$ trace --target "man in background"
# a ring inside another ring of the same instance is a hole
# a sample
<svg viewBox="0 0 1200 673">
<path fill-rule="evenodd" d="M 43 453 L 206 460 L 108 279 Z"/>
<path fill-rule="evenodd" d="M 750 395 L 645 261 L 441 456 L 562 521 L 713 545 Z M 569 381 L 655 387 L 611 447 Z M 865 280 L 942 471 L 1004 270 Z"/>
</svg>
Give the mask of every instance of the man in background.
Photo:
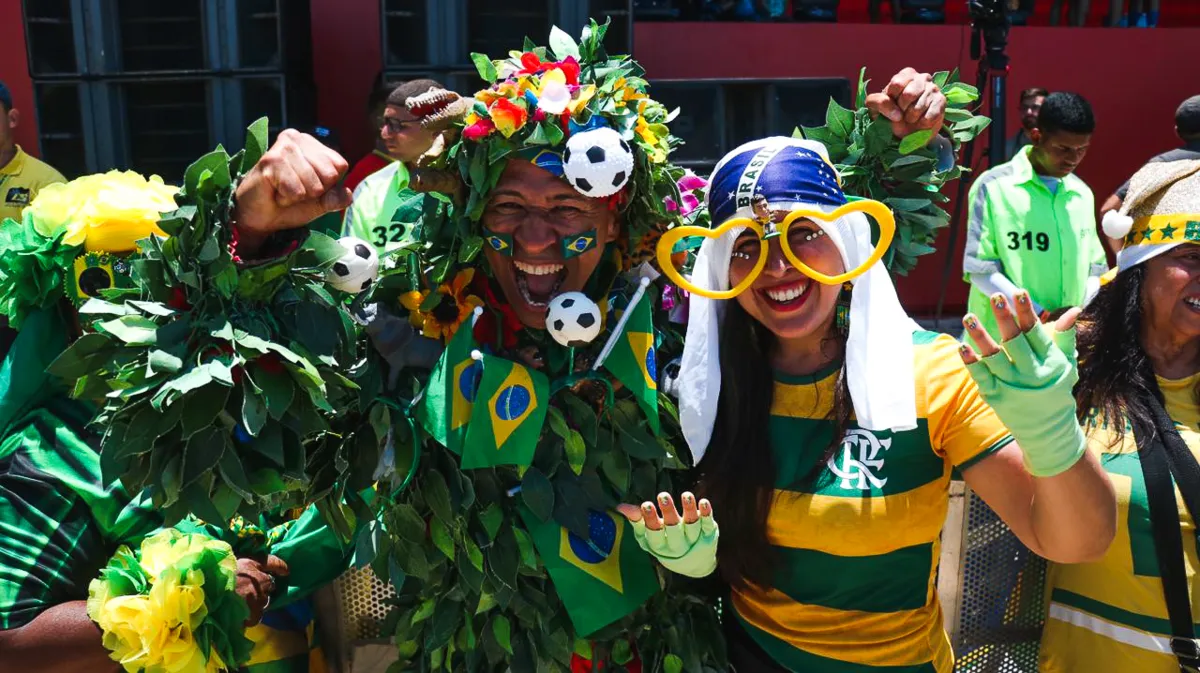
<svg viewBox="0 0 1200 673">
<path fill-rule="evenodd" d="M 1163 152 L 1149 159 L 1148 163 L 1200 159 L 1200 94 L 1187 99 L 1178 107 L 1175 116 L 1175 132 L 1183 143 L 1182 147 Z M 1120 209 L 1129 188 L 1128 179 L 1102 205 L 1100 214 L 1102 218 L 1107 212 Z M 1122 248 L 1123 240 L 1105 237 L 1108 245 L 1114 253 Z"/>
<path fill-rule="evenodd" d="M 355 163 L 345 178 L 345 186 L 353 192 L 362 181 L 372 174 L 392 163 L 394 159 L 388 154 L 386 146 L 380 132 L 389 95 L 396 89 L 397 83 L 384 81 L 381 74 L 368 98 L 367 109 L 367 125 L 374 140 L 374 147 L 372 151 Z"/>
<path fill-rule="evenodd" d="M 1108 269 L 1105 254 L 1097 233 L 1093 193 L 1074 173 L 1087 152 L 1095 125 L 1091 107 L 1081 95 L 1056 91 L 1045 98 L 1031 133 L 1032 144 L 1019 151 L 1012 161 L 986 171 L 973 183 L 969 196 L 968 234 L 964 256 L 964 277 L 971 285 L 968 307 L 996 339 L 1000 337 L 989 302 L 999 292 L 1011 302 L 1018 287 L 1028 291 L 1036 311 L 1044 320 L 1059 309 L 1079 305 L 1099 287 L 1099 277 Z"/>
<path fill-rule="evenodd" d="M 342 234 L 358 237 L 373 244 L 380 253 L 393 249 L 413 239 L 426 205 L 425 195 L 408 189 L 408 171 L 415 168 L 416 161 L 432 147 L 436 133 L 424 129 L 405 104 L 407 99 L 425 93 L 433 88 L 445 88 L 434 80 L 413 80 L 399 85 L 388 96 L 379 134 L 389 156 L 396 161 L 367 177 L 353 192 L 352 202 L 345 215 Z"/>
<path fill-rule="evenodd" d="M 1010 162 L 1015 157 L 1019 150 L 1028 145 L 1032 144 L 1031 132 L 1036 126 L 1040 109 L 1048 93 L 1046 89 L 1039 87 L 1034 87 L 1022 91 L 1020 99 L 1019 108 L 1021 127 L 1013 137 L 1008 141 L 1005 155 Z"/>
<path fill-rule="evenodd" d="M 65 182 L 65 178 L 56 170 L 45 163 L 27 154 L 15 143 L 15 132 L 20 120 L 19 111 L 13 107 L 12 97 L 7 87 L 0 81 L 0 219 L 9 218 L 20 221 L 22 211 L 33 199 L 41 188 L 49 184 Z"/>
</svg>

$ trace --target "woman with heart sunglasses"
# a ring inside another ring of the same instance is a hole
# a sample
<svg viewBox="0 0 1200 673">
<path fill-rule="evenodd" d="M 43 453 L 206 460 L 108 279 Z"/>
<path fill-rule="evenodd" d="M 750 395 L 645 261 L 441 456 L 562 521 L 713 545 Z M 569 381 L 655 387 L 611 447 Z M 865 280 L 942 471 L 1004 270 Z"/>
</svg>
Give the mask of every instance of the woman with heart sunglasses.
<svg viewBox="0 0 1200 673">
<path fill-rule="evenodd" d="M 1019 292 L 1014 307 L 1000 295 L 992 303 L 1005 341 L 1001 349 L 967 316 L 979 353 L 948 336 L 924 332 L 904 313 L 881 258 L 892 237 L 895 223 L 884 204 L 846 197 L 823 144 L 807 140 L 771 138 L 741 146 L 716 165 L 707 196 L 713 229 L 691 228 L 664 236 L 659 248 L 664 273 L 692 295 L 678 389 L 682 430 L 698 468 L 700 501 L 685 492 L 682 516 L 669 493 L 639 507 L 622 506 L 640 542 L 668 568 L 693 577 L 718 572 L 732 592 L 725 606 L 731 658 L 738 671 L 952 671 L 953 658 L 934 587 L 951 472 L 956 470 L 1031 550 L 1055 562 L 1076 563 L 1102 556 L 1115 534 L 1113 489 L 1086 445 L 1075 415 L 1072 312 L 1049 331 L 1037 322 L 1027 295 Z M 694 267 L 686 276 L 669 263 L 674 244 L 691 235 L 704 237 Z"/>
</svg>

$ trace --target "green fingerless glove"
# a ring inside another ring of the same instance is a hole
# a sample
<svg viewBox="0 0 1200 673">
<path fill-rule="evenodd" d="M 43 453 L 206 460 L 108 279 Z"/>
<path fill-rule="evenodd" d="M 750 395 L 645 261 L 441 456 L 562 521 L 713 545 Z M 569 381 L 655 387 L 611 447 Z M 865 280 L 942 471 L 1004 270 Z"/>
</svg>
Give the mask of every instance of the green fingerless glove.
<svg viewBox="0 0 1200 673">
<path fill-rule="evenodd" d="M 1078 378 L 1075 362 L 1075 337 L 1073 329 L 1051 335 L 1049 329 L 1037 323 L 1031 330 L 1003 344 L 1003 350 L 967 366 L 983 397 L 995 411 L 1022 449 L 1027 470 L 1035 477 L 1048 477 L 1060 474 L 1075 464 L 1086 452 L 1086 437 L 1076 418 L 1076 407 L 1072 389 Z"/>
<path fill-rule="evenodd" d="M 648 530 L 643 521 L 632 522 L 635 538 L 642 549 L 653 556 L 666 568 L 676 573 L 695 578 L 705 577 L 716 569 L 719 528 L 713 516 L 701 516 L 698 521 L 665 526 L 660 530 Z"/>
</svg>

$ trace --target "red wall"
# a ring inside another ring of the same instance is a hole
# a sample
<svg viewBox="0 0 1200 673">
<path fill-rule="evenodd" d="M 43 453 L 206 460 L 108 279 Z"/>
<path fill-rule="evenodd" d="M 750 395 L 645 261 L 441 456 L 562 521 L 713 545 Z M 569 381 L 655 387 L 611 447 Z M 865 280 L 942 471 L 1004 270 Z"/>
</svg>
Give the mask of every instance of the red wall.
<svg viewBox="0 0 1200 673">
<path fill-rule="evenodd" d="M 314 65 L 314 72 L 318 101 L 318 121 L 338 132 L 343 151 L 351 162 L 372 150 L 373 139 L 365 131 L 366 102 L 375 78 L 382 67 L 380 0 L 311 0 Z"/>
<path fill-rule="evenodd" d="M 1173 111 L 1182 100 L 1200 92 L 1200 60 L 1188 57 L 1200 41 L 1200 29 L 1144 30 L 1029 28 L 1014 28 L 1010 36 L 1009 127 L 1015 133 L 1018 91 L 1035 84 L 1053 90 L 1073 90 L 1087 97 L 1094 107 L 1098 125 L 1091 150 L 1078 172 L 1095 192 L 1098 205 L 1149 156 L 1179 144 L 1173 132 Z M 703 78 L 841 76 L 856 82 L 859 67 L 866 66 L 877 87 L 906 64 L 926 72 L 958 67 L 973 81 L 975 68 L 969 61 L 969 29 L 964 26 L 908 26 L 853 24 L 694 24 L 638 23 L 635 32 L 635 53 L 652 78 Z M 914 315 L 931 314 L 938 297 L 945 252 L 924 257 L 914 273 L 898 282 L 902 300 Z M 966 286 L 959 280 L 962 239 L 960 235 L 947 301 L 951 308 L 965 305 Z"/>
<path fill-rule="evenodd" d="M 22 3 L 16 0 L 0 0 L 0 79 L 8 87 L 13 98 L 14 107 L 20 111 L 23 116 L 16 132 L 17 143 L 34 155 L 39 154 L 36 119 L 32 83 L 28 73 L 27 54 L 23 20 Z"/>
</svg>

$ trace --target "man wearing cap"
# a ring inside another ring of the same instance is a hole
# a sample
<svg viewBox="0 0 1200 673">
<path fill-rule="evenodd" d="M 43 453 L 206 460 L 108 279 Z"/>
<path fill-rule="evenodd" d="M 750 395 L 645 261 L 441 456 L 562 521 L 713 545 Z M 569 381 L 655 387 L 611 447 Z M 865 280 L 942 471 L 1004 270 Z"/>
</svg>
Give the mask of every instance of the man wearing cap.
<svg viewBox="0 0 1200 673">
<path fill-rule="evenodd" d="M 15 142 L 15 131 L 19 123 L 20 115 L 18 110 L 14 108 L 11 95 L 4 83 L 0 82 L 0 154 L 0 221 L 4 218 L 20 219 L 22 212 L 44 185 L 66 181 L 64 177 L 56 170 L 47 164 L 25 153 Z"/>
<path fill-rule="evenodd" d="M 1175 114 L 1175 132 L 1184 143 L 1182 147 L 1163 152 L 1151 158 L 1147 163 L 1165 162 L 1200 159 L 1200 94 L 1189 98 L 1180 104 Z M 1102 218 L 1110 212 L 1120 210 L 1130 188 L 1130 181 L 1126 180 L 1105 202 L 1099 211 Z M 1114 252 L 1122 248 L 1122 239 L 1107 238 L 1107 243 Z"/>
<path fill-rule="evenodd" d="M 435 133 L 426 129 L 406 105 L 407 100 L 435 89 L 444 89 L 440 83 L 426 79 L 406 82 L 397 86 L 387 98 L 379 131 L 382 142 L 393 162 L 363 179 L 354 189 L 351 206 L 345 212 L 342 236 L 354 236 L 370 242 L 382 253 L 413 239 L 417 222 L 422 218 L 426 202 L 425 195 L 409 189 L 409 171 L 434 143 Z"/>
</svg>

